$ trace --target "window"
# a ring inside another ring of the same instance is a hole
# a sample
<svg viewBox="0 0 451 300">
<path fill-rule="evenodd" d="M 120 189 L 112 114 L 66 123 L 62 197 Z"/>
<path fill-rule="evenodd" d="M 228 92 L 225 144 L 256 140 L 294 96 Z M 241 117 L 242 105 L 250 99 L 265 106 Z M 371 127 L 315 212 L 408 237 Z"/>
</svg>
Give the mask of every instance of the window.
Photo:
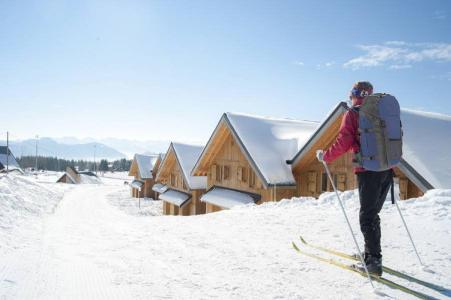
<svg viewBox="0 0 451 300">
<path fill-rule="evenodd" d="M 326 173 L 322 173 L 321 191 L 322 192 L 326 192 L 328 189 L 328 178 Z"/>
<path fill-rule="evenodd" d="M 229 180 L 230 178 L 230 167 L 228 166 L 223 166 L 223 179 L 225 180 Z"/>
</svg>

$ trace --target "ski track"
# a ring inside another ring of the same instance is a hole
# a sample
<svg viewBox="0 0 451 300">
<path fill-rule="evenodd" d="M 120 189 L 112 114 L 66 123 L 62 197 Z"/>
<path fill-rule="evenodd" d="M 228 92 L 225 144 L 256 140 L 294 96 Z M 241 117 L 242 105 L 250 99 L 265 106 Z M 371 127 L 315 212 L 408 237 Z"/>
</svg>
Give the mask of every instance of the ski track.
<svg viewBox="0 0 451 300">
<path fill-rule="evenodd" d="M 314 205 L 299 201 L 295 203 L 274 203 L 258 207 L 246 207 L 207 215 L 184 217 L 135 215 L 112 204 L 111 195 L 128 192 L 125 187 L 117 185 L 79 185 L 67 192 L 54 213 L 43 220 L 41 236 L 35 238 L 35 242 L 10 252 L 0 260 L 0 299 L 268 299 L 414 299 L 403 293 L 375 283 L 388 297 L 374 295 L 363 277 L 300 255 L 291 248 L 291 240 L 296 241 L 300 233 L 310 242 L 350 252 L 354 251 L 351 237 L 347 231 L 337 204 L 325 203 Z M 448 209 L 423 208 L 433 218 L 438 218 L 432 227 L 423 226 L 414 221 L 422 217 L 415 210 L 415 206 L 420 207 L 423 203 L 401 204 L 413 236 L 422 236 L 417 241 L 420 253 L 436 273 L 432 274 L 420 271 L 417 262 L 394 207 L 386 205 L 382 213 L 384 262 L 389 266 L 426 280 L 445 286 L 450 283 L 449 272 L 451 265 L 449 230 L 437 226 L 449 223 Z M 395 279 L 399 283 L 442 299 L 446 298 L 425 288 Z M 347 209 L 356 233 L 358 210 L 352 206 Z"/>
</svg>

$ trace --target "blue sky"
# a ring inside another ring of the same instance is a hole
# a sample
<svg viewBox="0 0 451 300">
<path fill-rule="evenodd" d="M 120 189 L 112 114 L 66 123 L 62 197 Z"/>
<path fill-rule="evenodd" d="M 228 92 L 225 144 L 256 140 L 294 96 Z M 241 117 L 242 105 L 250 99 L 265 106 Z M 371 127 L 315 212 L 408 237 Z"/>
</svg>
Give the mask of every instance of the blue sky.
<svg viewBox="0 0 451 300">
<path fill-rule="evenodd" d="M 2 117 L 1 133 L 8 130 L 17 138 L 39 136 L 114 137 L 144 140 L 165 139 L 184 141 L 206 141 L 223 112 L 229 111 L 321 121 L 339 100 L 346 100 L 351 84 L 358 80 L 370 80 L 378 91 L 391 92 L 406 107 L 451 114 L 451 1 L 323 1 L 35 1 L 0 1 L 0 102 Z"/>
</svg>

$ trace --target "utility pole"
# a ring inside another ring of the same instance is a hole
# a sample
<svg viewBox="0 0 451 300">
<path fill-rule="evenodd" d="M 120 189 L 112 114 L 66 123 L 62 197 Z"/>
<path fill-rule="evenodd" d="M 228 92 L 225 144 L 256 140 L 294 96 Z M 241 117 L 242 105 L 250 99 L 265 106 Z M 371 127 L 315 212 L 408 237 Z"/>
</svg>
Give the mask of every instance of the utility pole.
<svg viewBox="0 0 451 300">
<path fill-rule="evenodd" d="M 39 136 L 37 135 L 36 136 L 35 154 L 35 171 L 37 174 L 38 166 L 38 140 Z"/>
<path fill-rule="evenodd" d="M 6 172 L 8 175 L 9 171 L 9 133 L 7 130 L 7 143 L 6 152 L 7 150 L 6 157 L 7 155 L 6 164 Z"/>
</svg>

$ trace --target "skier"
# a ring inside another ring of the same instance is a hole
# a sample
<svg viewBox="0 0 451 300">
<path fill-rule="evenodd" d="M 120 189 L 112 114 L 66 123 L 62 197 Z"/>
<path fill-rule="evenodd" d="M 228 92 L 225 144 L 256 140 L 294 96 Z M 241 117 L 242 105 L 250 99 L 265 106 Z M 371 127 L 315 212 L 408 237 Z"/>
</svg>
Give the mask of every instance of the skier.
<svg viewBox="0 0 451 300">
<path fill-rule="evenodd" d="M 382 259 L 380 242 L 381 238 L 381 234 L 379 213 L 381 210 L 392 182 L 393 173 L 391 169 L 383 171 L 370 171 L 360 167 L 355 167 L 354 172 L 357 176 L 360 202 L 360 211 L 359 216 L 360 228 L 365 240 L 364 260 L 369 272 L 374 275 L 382 276 Z M 317 157 L 320 162 L 330 163 L 345 153 L 351 151 L 355 154 L 359 153 L 360 146 L 359 135 L 359 117 L 358 108 L 364 102 L 365 97 L 373 93 L 373 87 L 369 81 L 360 81 L 355 83 L 350 93 L 350 99 L 352 103 L 351 109 L 347 111 L 343 117 L 341 125 L 335 142 L 325 153 L 321 150 L 317 151 Z"/>
</svg>

